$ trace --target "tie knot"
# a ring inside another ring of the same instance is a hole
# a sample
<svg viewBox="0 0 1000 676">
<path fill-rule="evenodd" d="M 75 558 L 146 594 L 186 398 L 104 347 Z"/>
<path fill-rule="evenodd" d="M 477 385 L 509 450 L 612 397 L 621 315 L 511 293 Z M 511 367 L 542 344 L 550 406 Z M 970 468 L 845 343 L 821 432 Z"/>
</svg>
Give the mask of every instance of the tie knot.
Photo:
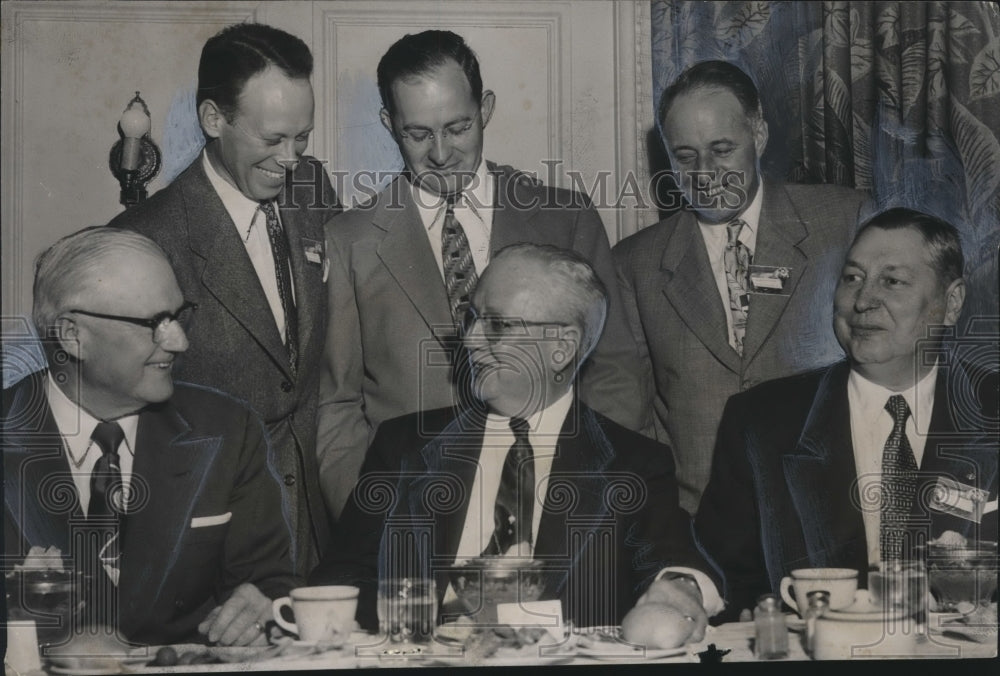
<svg viewBox="0 0 1000 676">
<path fill-rule="evenodd" d="M 735 219 L 727 224 L 727 246 L 732 247 L 737 244 L 739 235 L 746 222 L 740 219 Z"/>
<path fill-rule="evenodd" d="M 885 406 L 885 410 L 890 413 L 894 421 L 895 426 L 900 427 L 905 425 L 906 421 L 910 414 L 910 410 L 905 399 L 902 395 L 897 394 L 890 397 Z"/>
<path fill-rule="evenodd" d="M 120 425 L 116 422 L 105 422 L 101 421 L 95 428 L 91 436 L 101 449 L 104 455 L 116 455 L 119 446 L 124 439 L 124 432 Z"/>
<path fill-rule="evenodd" d="M 530 429 L 528 422 L 525 419 L 517 417 L 512 417 L 510 420 L 510 427 L 513 432 L 516 439 L 527 439 Z"/>
</svg>

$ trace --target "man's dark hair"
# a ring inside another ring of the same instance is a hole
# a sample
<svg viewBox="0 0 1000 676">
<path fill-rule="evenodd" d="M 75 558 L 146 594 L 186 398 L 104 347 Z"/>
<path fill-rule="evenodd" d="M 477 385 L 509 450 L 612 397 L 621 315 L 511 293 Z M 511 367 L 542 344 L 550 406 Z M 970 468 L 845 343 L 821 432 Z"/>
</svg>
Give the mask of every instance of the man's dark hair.
<svg viewBox="0 0 1000 676">
<path fill-rule="evenodd" d="M 394 111 L 391 88 L 393 83 L 398 80 L 424 75 L 452 60 L 462 68 L 471 87 L 474 100 L 478 104 L 482 97 L 483 87 L 478 60 L 475 54 L 462 37 L 450 31 L 428 30 L 417 34 L 408 34 L 392 45 L 380 60 L 377 70 L 377 80 L 383 106 L 391 115 Z"/>
<path fill-rule="evenodd" d="M 678 96 L 700 89 L 709 88 L 721 88 L 729 91 L 738 99 L 747 117 L 759 117 L 761 113 L 758 91 L 753 81 L 743 70 L 731 63 L 717 60 L 700 62 L 686 69 L 662 94 L 658 105 L 657 122 L 662 126 L 670 107 Z"/>
<path fill-rule="evenodd" d="M 895 207 L 879 213 L 862 224 L 855 235 L 854 242 L 868 229 L 873 227 L 885 230 L 894 230 L 908 228 L 913 228 L 919 231 L 929 252 L 934 267 L 944 285 L 948 285 L 963 276 L 964 266 L 964 259 L 958 230 L 951 224 L 937 217 L 909 208 Z"/>
<path fill-rule="evenodd" d="M 238 100 L 246 83 L 250 78 L 272 66 L 279 68 L 290 78 L 310 78 L 313 67 L 313 57 L 308 47 L 300 38 L 268 25 L 253 23 L 241 23 L 227 27 L 208 40 L 203 47 L 199 65 L 196 104 L 200 106 L 203 101 L 210 99 L 218 106 L 227 120 L 231 122 L 238 108 Z"/>
</svg>

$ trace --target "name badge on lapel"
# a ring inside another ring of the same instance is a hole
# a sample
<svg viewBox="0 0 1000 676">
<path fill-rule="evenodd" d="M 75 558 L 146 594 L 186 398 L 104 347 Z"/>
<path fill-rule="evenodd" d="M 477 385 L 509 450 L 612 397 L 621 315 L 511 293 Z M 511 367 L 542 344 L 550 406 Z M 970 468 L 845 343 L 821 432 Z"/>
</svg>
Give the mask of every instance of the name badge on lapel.
<svg viewBox="0 0 1000 676">
<path fill-rule="evenodd" d="M 304 250 L 305 257 L 308 263 L 318 265 L 322 267 L 322 280 L 325 284 L 329 271 L 329 262 L 324 253 L 324 242 L 305 238 L 301 238 Z"/>
<path fill-rule="evenodd" d="M 786 285 L 789 279 L 792 268 L 776 266 L 750 265 L 750 276 L 751 292 L 769 294 L 787 294 Z"/>
<path fill-rule="evenodd" d="M 929 500 L 929 509 L 949 514 L 978 523 L 980 523 L 984 512 L 988 497 L 987 491 L 963 484 L 947 477 L 939 477 Z"/>
</svg>

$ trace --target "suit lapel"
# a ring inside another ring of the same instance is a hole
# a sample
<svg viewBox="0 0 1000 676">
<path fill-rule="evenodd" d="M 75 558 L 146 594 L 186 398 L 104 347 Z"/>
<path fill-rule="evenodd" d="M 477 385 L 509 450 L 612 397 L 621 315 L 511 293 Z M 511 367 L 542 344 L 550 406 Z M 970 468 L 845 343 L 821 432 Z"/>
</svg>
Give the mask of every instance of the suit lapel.
<svg viewBox="0 0 1000 676">
<path fill-rule="evenodd" d="M 192 437 L 186 420 L 168 403 L 145 410 L 140 416 L 137 433 L 132 483 L 142 506 L 129 513 L 122 526 L 122 570 L 119 588 L 123 606 L 123 617 L 141 620 L 160 594 L 181 550 L 182 540 L 188 529 L 197 500 L 222 441 L 221 437 Z M 163 556 L 149 556 L 151 552 L 159 552 Z"/>
<path fill-rule="evenodd" d="M 740 372 L 739 357 L 728 341 L 728 331 L 725 313 L 711 267 L 706 248 L 693 213 L 686 211 L 679 215 L 677 225 L 664 245 L 661 267 L 664 276 L 663 291 L 681 319 L 713 355 L 734 372 Z"/>
<path fill-rule="evenodd" d="M 973 521 L 945 513 L 930 506 L 930 500 L 934 495 L 934 486 L 940 478 L 944 477 L 968 486 L 973 486 L 987 490 L 996 483 L 998 460 L 996 440 L 981 432 L 964 432 L 956 428 L 954 416 L 962 414 L 954 408 L 956 398 L 952 394 L 958 395 L 965 401 L 974 401 L 968 382 L 958 365 L 950 369 L 940 367 L 935 388 L 934 405 L 918 477 L 917 498 L 914 502 L 913 515 L 916 524 L 926 524 L 929 519 L 931 526 L 931 536 L 935 537 L 945 530 L 953 530 L 971 538 L 979 539 Z M 988 539 L 997 539 L 994 532 Z"/>
<path fill-rule="evenodd" d="M 511 204 L 510 195 L 519 189 L 517 183 L 501 172 L 494 171 L 495 165 L 489 164 L 490 175 L 494 177 L 496 182 L 496 192 L 492 226 L 490 232 L 490 257 L 501 249 L 509 245 L 526 241 L 544 243 L 545 232 L 540 232 L 531 221 L 540 208 L 540 199 L 525 194 L 522 198 L 515 196 L 516 204 Z"/>
<path fill-rule="evenodd" d="M 841 362 L 828 369 L 821 379 L 804 427 L 796 448 L 783 458 L 785 480 L 798 516 L 809 564 L 816 567 L 833 566 L 847 566 L 863 570 L 867 568 L 867 544 L 859 504 L 847 392 L 848 363 Z M 785 561 L 796 556 L 792 548 L 785 549 Z"/>
<path fill-rule="evenodd" d="M 313 331 L 317 329 L 317 322 L 322 320 L 320 313 L 325 304 L 321 297 L 324 290 L 321 271 L 325 254 L 325 238 L 321 228 L 314 226 L 303 215 L 300 209 L 290 206 L 279 209 L 282 224 L 287 236 L 297 312 L 299 349 L 300 353 L 307 348 Z M 318 265 L 306 258 L 306 244 L 315 243 L 323 252 Z M 282 204 L 286 201 L 279 197 L 277 203 Z"/>
<path fill-rule="evenodd" d="M 189 241 L 192 251 L 206 261 L 202 281 L 205 287 L 267 352 L 275 363 L 287 376 L 291 377 L 287 353 L 258 277 L 244 245 L 223 203 L 209 181 L 199 158 L 192 167 L 193 174 L 184 186 Z"/>
<path fill-rule="evenodd" d="M 800 219 L 783 187 L 779 185 L 771 187 L 766 191 L 758 228 L 758 238 L 752 264 L 788 268 L 789 274 L 783 293 L 779 294 L 756 293 L 751 295 L 743 358 L 744 364 L 749 364 L 774 330 L 799 282 L 809 259 L 800 246 L 809 234 L 806 227 Z M 828 299 L 814 299 L 814 302 L 832 302 Z"/>
<path fill-rule="evenodd" d="M 436 337 L 444 330 L 453 332 L 453 323 L 443 282 L 409 186 L 405 177 L 399 176 L 386 190 L 372 219 L 373 225 L 386 233 L 377 248 L 377 255 Z"/>
</svg>

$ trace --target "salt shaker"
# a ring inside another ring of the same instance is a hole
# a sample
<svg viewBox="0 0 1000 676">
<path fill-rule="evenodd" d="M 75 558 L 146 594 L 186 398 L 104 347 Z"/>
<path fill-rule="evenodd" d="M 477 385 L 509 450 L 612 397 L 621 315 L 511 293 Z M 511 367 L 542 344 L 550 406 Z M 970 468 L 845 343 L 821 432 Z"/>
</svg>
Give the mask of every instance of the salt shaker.
<svg viewBox="0 0 1000 676">
<path fill-rule="evenodd" d="M 776 594 L 766 594 L 759 597 L 758 602 L 754 615 L 756 637 L 755 648 L 758 660 L 780 659 L 788 655 L 788 631 L 781 608 L 781 603 Z"/>
<path fill-rule="evenodd" d="M 821 590 L 815 590 L 807 594 L 808 602 L 808 606 L 804 613 L 803 618 L 805 622 L 806 634 L 806 646 L 807 652 L 811 655 L 814 649 L 815 632 L 816 620 L 829 608 L 829 592 Z"/>
</svg>

